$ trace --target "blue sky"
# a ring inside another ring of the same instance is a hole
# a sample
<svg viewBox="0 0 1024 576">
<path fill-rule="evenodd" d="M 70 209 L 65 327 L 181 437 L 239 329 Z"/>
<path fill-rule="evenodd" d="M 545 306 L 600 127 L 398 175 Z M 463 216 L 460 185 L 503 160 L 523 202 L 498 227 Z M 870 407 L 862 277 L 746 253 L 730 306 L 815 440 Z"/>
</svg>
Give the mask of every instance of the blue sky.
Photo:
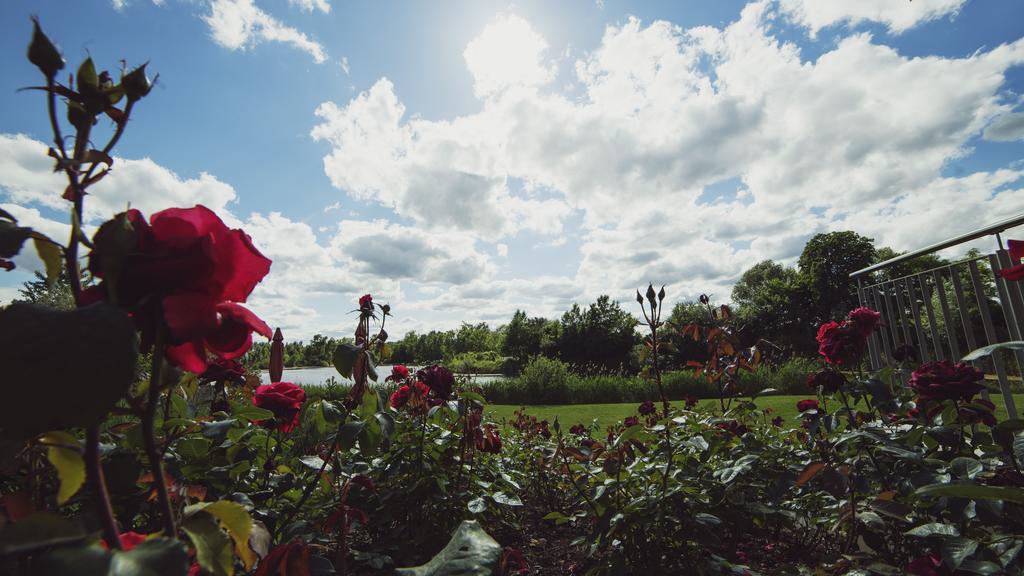
<svg viewBox="0 0 1024 576">
<path fill-rule="evenodd" d="M 628 305 L 634 288 L 664 282 L 673 301 L 709 292 L 724 300 L 741 271 L 765 257 L 791 263 L 811 234 L 850 228 L 897 249 L 912 249 L 1024 210 L 1024 3 L 1010 0 L 677 2 L 546 2 L 344 3 L 337 0 L 11 0 L 0 4 L 0 50 L 7 87 L 0 94 L 0 205 L 34 227 L 64 239 L 60 178 L 48 173 L 45 103 L 38 93 L 15 91 L 41 81 L 24 56 L 31 30 L 28 17 L 36 13 L 73 68 L 86 54 L 111 71 L 148 60 L 160 83 L 134 114 L 128 133 L 115 150 L 115 172 L 89 197 L 88 224 L 95 225 L 130 203 L 148 213 L 173 205 L 206 204 L 249 233 L 276 264 L 249 302 L 265 318 L 294 338 L 348 333 L 355 298 L 366 291 L 394 304 L 396 332 L 451 327 L 463 321 L 501 323 L 517 308 L 549 317 L 606 292 Z M 16 271 L 0 275 L 0 301 L 8 300 L 39 263 L 23 253 Z"/>
</svg>

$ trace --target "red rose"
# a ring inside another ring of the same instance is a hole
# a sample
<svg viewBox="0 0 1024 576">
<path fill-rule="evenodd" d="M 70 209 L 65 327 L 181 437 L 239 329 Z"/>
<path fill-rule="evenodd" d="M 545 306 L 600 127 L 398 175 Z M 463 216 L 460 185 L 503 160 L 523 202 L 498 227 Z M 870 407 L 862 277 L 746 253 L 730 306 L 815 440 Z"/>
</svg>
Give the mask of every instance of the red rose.
<svg viewBox="0 0 1024 576">
<path fill-rule="evenodd" d="M 832 394 L 839 390 L 846 381 L 844 376 L 838 371 L 825 369 L 808 376 L 807 384 L 812 390 L 816 390 L 820 387 L 824 393 Z"/>
<path fill-rule="evenodd" d="M 291 432 L 299 423 L 299 414 L 306 397 L 304 390 L 295 384 L 286 382 L 279 382 L 266 385 L 257 386 L 251 401 L 256 406 L 273 412 L 275 417 L 273 421 L 264 421 L 260 423 L 269 428 L 279 427 L 282 432 L 287 433 Z"/>
<path fill-rule="evenodd" d="M 426 384 L 434 393 L 436 397 L 443 400 L 447 400 L 451 395 L 452 389 L 454 385 L 454 376 L 448 369 L 438 365 L 432 365 L 417 371 L 416 378 Z"/>
<path fill-rule="evenodd" d="M 147 539 L 147 535 L 138 533 L 133 531 L 127 531 L 129 532 L 120 533 L 119 538 L 122 551 L 129 551 L 136 547 Z M 104 549 L 108 547 L 105 541 L 101 541 L 101 545 Z"/>
<path fill-rule="evenodd" d="M 780 416 L 776 416 L 771 422 L 773 426 L 777 427 L 781 427 L 784 423 L 784 419 Z"/>
<path fill-rule="evenodd" d="M 391 374 L 385 379 L 386 381 L 403 382 L 409 377 L 410 373 L 409 369 L 404 365 L 394 365 Z"/>
<path fill-rule="evenodd" d="M 984 377 L 983 373 L 964 363 L 953 363 L 949 361 L 939 361 L 924 364 L 912 373 L 909 385 L 917 394 L 921 402 L 933 400 L 961 399 L 968 402 L 978 393 L 985 387 L 980 382 Z"/>
<path fill-rule="evenodd" d="M 860 357 L 866 342 L 857 325 L 850 321 L 846 321 L 841 324 L 836 322 L 829 322 L 821 326 L 817 334 L 817 340 L 819 344 L 819 353 L 825 358 L 828 363 L 836 365 L 848 365 L 853 363 Z"/>
<path fill-rule="evenodd" d="M 848 313 L 848 320 L 855 325 L 862 336 L 868 337 L 881 325 L 881 313 L 866 307 L 859 307 Z"/>
<path fill-rule="evenodd" d="M 638 408 L 638 413 L 642 415 L 647 415 L 654 414 L 657 410 L 654 404 L 651 400 L 645 400 Z"/>
<path fill-rule="evenodd" d="M 286 544 L 281 544 L 273 548 L 260 562 L 255 576 L 271 576 L 279 574 L 301 574 L 310 572 L 308 568 L 310 552 L 309 546 L 300 540 L 295 540 Z"/>
<path fill-rule="evenodd" d="M 359 298 L 359 305 L 361 310 L 372 310 L 373 306 L 372 296 L 370 294 L 366 294 Z"/>
<path fill-rule="evenodd" d="M 424 400 L 431 390 L 426 385 L 421 382 L 417 381 L 412 385 L 402 385 L 389 397 L 389 402 L 392 407 L 397 410 L 405 406 L 408 402 L 413 393 L 413 385 L 420 396 Z"/>
<path fill-rule="evenodd" d="M 229 229 L 217 215 L 202 205 L 187 209 L 173 208 L 154 213 L 148 224 L 139 210 L 130 210 L 102 225 L 93 238 L 94 248 L 89 257 L 89 269 L 101 283 L 83 293 L 83 303 L 108 297 L 131 312 L 142 334 L 143 348 L 151 347 L 157 330 L 157 310 L 161 312 L 160 320 L 167 328 L 167 359 L 175 365 L 198 374 L 206 369 L 208 352 L 226 359 L 238 358 L 249 349 L 253 330 L 270 339 L 270 328 L 251 312 L 240 305 L 269 271 L 271 262 L 254 247 L 249 236 L 242 231 Z"/>
<path fill-rule="evenodd" d="M 1017 281 L 1024 279 L 1024 264 L 1018 264 L 1018 265 L 999 270 L 998 274 L 1006 280 Z"/>
<path fill-rule="evenodd" d="M 797 402 L 797 408 L 799 412 L 804 412 L 808 410 L 819 410 L 819 404 L 818 400 L 814 399 L 805 399 Z"/>
<path fill-rule="evenodd" d="M 720 429 L 731 433 L 737 436 L 741 436 L 748 432 L 748 428 L 743 424 L 736 420 L 725 421 L 716 423 L 715 426 Z"/>
<path fill-rule="evenodd" d="M 630 416 L 625 418 L 623 423 L 626 427 L 630 427 L 635 426 L 639 424 L 639 419 L 635 416 Z"/>
<path fill-rule="evenodd" d="M 235 381 L 243 379 L 245 375 L 245 368 L 238 362 L 234 360 L 218 359 L 209 362 L 206 370 L 199 376 L 202 380 L 222 382 L 225 381 Z"/>
</svg>

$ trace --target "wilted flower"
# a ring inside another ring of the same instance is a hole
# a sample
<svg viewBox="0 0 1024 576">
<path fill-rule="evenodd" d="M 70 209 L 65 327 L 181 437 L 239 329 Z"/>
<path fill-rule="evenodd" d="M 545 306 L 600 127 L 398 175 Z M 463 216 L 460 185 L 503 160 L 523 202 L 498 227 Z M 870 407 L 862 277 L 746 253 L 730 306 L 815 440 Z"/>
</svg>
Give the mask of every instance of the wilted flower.
<svg viewBox="0 0 1024 576">
<path fill-rule="evenodd" d="M 845 321 L 841 324 L 836 322 L 829 322 L 820 326 L 816 338 L 819 343 L 819 353 L 825 358 L 828 363 L 836 365 L 849 365 L 855 362 L 860 356 L 866 343 L 865 337 L 861 333 L 857 325 L 849 321 Z"/>
<path fill-rule="evenodd" d="M 642 415 L 647 415 L 654 414 L 657 410 L 654 404 L 651 400 L 645 400 L 638 408 L 638 413 Z"/>
<path fill-rule="evenodd" d="M 797 409 L 800 413 L 810 410 L 819 410 L 819 403 L 817 399 L 806 399 L 798 401 L 797 405 Z"/>
<path fill-rule="evenodd" d="M 748 428 L 743 424 L 736 420 L 731 420 L 727 421 L 719 422 L 714 425 L 718 428 L 731 433 L 739 437 L 748 432 Z"/>
<path fill-rule="evenodd" d="M 635 426 L 639 424 L 639 419 L 635 416 L 630 416 L 625 418 L 623 423 L 626 427 L 630 427 Z"/>
<path fill-rule="evenodd" d="M 687 396 L 685 399 L 685 408 L 689 410 L 693 409 L 698 403 L 698 399 L 693 396 Z"/>
<path fill-rule="evenodd" d="M 958 407 L 958 413 L 962 424 L 974 424 L 981 423 L 990 426 L 994 426 L 998 423 L 994 414 L 995 410 L 995 406 L 992 402 L 982 399 L 975 399 L 971 403 Z"/>
<path fill-rule="evenodd" d="M 448 400 L 451 395 L 452 389 L 454 385 L 454 375 L 447 368 L 437 365 L 431 365 L 418 371 L 416 377 L 430 388 L 436 397 L 442 400 Z"/>
<path fill-rule="evenodd" d="M 807 381 L 808 389 L 816 390 L 820 387 L 823 393 L 829 394 L 834 393 L 839 390 L 846 381 L 842 373 L 835 370 L 826 369 L 809 375 Z"/>
<path fill-rule="evenodd" d="M 200 376 L 201 380 L 216 382 L 233 381 L 237 381 L 243 379 L 245 375 L 245 368 L 238 362 L 234 360 L 216 359 L 208 363 L 207 369 Z"/>
<path fill-rule="evenodd" d="M 570 427 L 570 433 L 573 434 L 582 436 L 587 435 L 587 428 L 583 424 L 579 423 Z"/>
<path fill-rule="evenodd" d="M 859 307 L 848 313 L 848 320 L 854 324 L 862 336 L 866 338 L 872 334 L 881 324 L 881 314 L 875 310 L 865 307 Z"/>
<path fill-rule="evenodd" d="M 904 344 L 897 347 L 893 352 L 893 359 L 898 362 L 902 362 L 910 359 L 917 360 L 917 352 L 915 347 L 910 344 Z"/>
<path fill-rule="evenodd" d="M 480 451 L 497 454 L 501 452 L 502 442 L 499 431 L 491 424 L 486 424 L 484 427 L 483 433 L 477 446 Z"/>
<path fill-rule="evenodd" d="M 772 425 L 776 427 L 781 427 L 783 424 L 784 420 L 781 416 L 777 416 L 771 420 L 772 424 Z"/>
<path fill-rule="evenodd" d="M 924 364 L 912 373 L 909 385 L 918 395 L 919 401 L 944 400 L 959 400 L 970 401 L 974 395 L 982 391 L 984 386 L 981 382 L 984 377 L 983 373 L 964 363 L 954 363 L 950 361 L 938 361 Z"/>
</svg>

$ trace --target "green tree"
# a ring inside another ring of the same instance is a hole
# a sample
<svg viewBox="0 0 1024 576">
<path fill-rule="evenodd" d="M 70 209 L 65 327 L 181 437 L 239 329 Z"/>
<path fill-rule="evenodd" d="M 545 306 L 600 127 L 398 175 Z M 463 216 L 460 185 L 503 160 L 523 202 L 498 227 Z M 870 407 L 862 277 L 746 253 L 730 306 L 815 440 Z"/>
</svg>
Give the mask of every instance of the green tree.
<svg viewBox="0 0 1024 576">
<path fill-rule="evenodd" d="M 561 333 L 558 343 L 558 354 L 563 361 L 572 365 L 577 372 L 586 373 L 612 373 L 630 370 L 632 347 L 640 341 L 635 329 L 638 320 L 621 308 L 618 302 L 613 301 L 606 295 L 602 295 L 584 311 L 577 303 L 572 308 L 564 313 L 561 322 Z"/>
<path fill-rule="evenodd" d="M 875 262 L 876 256 L 873 240 L 851 231 L 839 231 L 815 235 L 809 240 L 800 256 L 798 264 L 800 276 L 813 293 L 812 315 L 811 319 L 815 324 L 843 317 L 853 308 L 857 306 L 856 282 L 850 278 L 850 274 Z"/>
<path fill-rule="evenodd" d="M 75 303 L 67 273 L 63 271 L 52 286 L 47 282 L 45 276 L 39 272 L 34 272 L 35 280 L 26 281 L 19 290 L 20 297 L 15 299 L 14 302 L 22 301 L 43 305 L 62 310 L 70 310 L 75 308 Z"/>
</svg>

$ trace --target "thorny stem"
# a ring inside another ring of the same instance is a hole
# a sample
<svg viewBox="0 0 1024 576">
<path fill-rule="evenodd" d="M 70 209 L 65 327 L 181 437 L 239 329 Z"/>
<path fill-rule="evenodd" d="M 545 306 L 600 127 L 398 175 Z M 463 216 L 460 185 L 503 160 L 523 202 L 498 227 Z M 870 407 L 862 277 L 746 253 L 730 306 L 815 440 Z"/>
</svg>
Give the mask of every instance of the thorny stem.
<svg viewBox="0 0 1024 576">
<path fill-rule="evenodd" d="M 109 549 L 121 549 L 119 533 L 108 493 L 106 489 L 105 481 L 99 453 L 99 439 L 100 433 L 98 425 L 87 429 L 86 435 L 85 458 L 88 482 L 95 501 L 104 539 Z"/>
<path fill-rule="evenodd" d="M 164 328 L 162 324 L 162 311 L 158 309 L 158 327 L 154 346 L 151 375 L 147 402 L 142 420 L 142 430 L 145 449 L 156 486 L 159 503 L 163 517 L 163 529 L 167 537 L 175 538 L 177 532 L 174 515 L 165 479 L 162 458 L 156 444 L 154 427 L 157 405 L 159 404 L 161 377 L 164 360 Z"/>
<path fill-rule="evenodd" d="M 595 520 L 599 515 L 596 506 L 590 498 L 578 485 L 575 478 L 572 473 L 569 461 L 565 454 L 563 438 L 559 431 L 558 440 L 558 446 L 557 450 L 563 461 L 566 470 L 566 474 L 569 476 L 570 482 L 580 496 L 588 505 L 594 514 Z"/>
<path fill-rule="evenodd" d="M 278 531 L 283 530 L 284 527 L 288 525 L 310 497 L 325 472 L 330 456 L 328 454 L 328 458 L 324 458 L 321 466 L 318 472 L 309 482 L 305 487 L 302 495 L 299 501 L 283 522 L 278 525 Z M 342 428 L 348 417 L 344 417 L 340 421 L 330 450 L 331 456 L 338 451 Z"/>
</svg>

